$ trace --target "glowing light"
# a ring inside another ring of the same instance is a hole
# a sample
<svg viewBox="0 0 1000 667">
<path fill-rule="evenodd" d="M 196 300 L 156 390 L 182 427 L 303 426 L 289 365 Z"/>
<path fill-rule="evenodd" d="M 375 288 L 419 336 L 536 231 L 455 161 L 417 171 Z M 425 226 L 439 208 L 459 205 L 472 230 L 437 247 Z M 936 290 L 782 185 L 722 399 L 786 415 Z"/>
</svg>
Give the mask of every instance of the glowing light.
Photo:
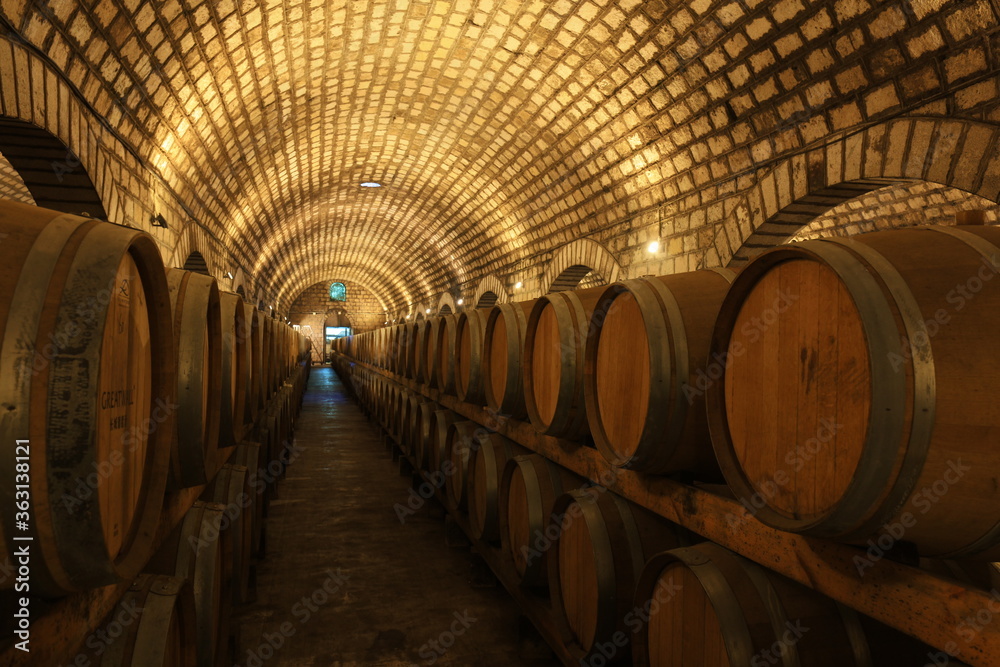
<svg viewBox="0 0 1000 667">
<path fill-rule="evenodd" d="M 461 299 L 461 298 L 457 300 L 456 304 L 459 306 L 463 305 L 464 303 L 464 299 Z"/>
<path fill-rule="evenodd" d="M 378 188 L 382 187 L 382 184 L 377 182 L 371 181 L 361 182 L 360 186 L 364 188 Z"/>
<path fill-rule="evenodd" d="M 515 289 L 519 289 L 523 287 L 522 282 L 519 281 L 515 283 L 514 288 Z"/>
<path fill-rule="evenodd" d="M 659 241 L 653 241 L 648 244 L 647 248 L 647 252 L 651 253 L 655 253 L 659 251 L 660 247 Z"/>
</svg>

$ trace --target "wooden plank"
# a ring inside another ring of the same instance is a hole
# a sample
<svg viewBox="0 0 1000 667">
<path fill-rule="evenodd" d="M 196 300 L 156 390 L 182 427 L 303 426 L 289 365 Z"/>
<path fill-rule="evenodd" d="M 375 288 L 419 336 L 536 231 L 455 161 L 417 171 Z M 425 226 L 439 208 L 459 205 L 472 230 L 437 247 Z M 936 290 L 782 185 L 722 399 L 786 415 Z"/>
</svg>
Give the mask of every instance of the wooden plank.
<svg viewBox="0 0 1000 667">
<path fill-rule="evenodd" d="M 133 582 L 123 582 L 119 584 L 83 592 L 52 602 L 43 614 L 34 618 L 31 625 L 30 653 L 25 653 L 9 645 L 0 654 L 0 666 L 73 665 L 77 655 L 85 646 L 86 640 L 114 608 Z M 153 543 L 153 554 L 181 521 L 194 502 L 199 498 L 205 487 L 199 486 L 180 490 L 166 496 L 157 533 Z M 235 451 L 236 447 L 221 448 L 219 470 Z M 43 603 L 32 600 L 33 610 L 38 609 Z"/>
<path fill-rule="evenodd" d="M 741 503 L 659 476 L 643 475 L 612 467 L 596 450 L 568 441 L 538 435 L 529 423 L 500 418 L 484 408 L 472 405 L 353 359 L 349 362 L 386 376 L 416 392 L 548 458 L 583 477 L 600 483 L 617 494 L 783 575 L 943 651 L 948 652 L 972 666 L 1000 667 L 1000 624 L 982 624 L 974 620 L 985 609 L 993 619 L 999 601 L 984 591 L 969 588 L 926 572 L 885 559 L 859 573 L 855 557 L 864 558 L 864 551 L 850 545 L 779 531 L 755 520 Z"/>
</svg>

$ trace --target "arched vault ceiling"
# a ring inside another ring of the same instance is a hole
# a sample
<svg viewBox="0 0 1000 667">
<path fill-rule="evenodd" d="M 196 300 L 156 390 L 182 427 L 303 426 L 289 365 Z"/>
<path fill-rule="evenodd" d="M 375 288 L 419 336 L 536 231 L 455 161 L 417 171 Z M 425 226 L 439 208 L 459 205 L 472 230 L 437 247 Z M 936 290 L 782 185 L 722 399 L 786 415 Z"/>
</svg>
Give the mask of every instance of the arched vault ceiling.
<svg viewBox="0 0 1000 667">
<path fill-rule="evenodd" d="M 730 179 L 744 187 L 738 177 L 840 130 L 917 108 L 935 95 L 948 94 L 997 68 L 985 46 L 958 65 L 936 66 L 943 47 L 971 49 L 997 26 L 991 3 L 928 0 L 881 3 L 804 0 L 297 0 L 40 0 L 3 3 L 4 18 L 28 41 L 48 54 L 186 203 L 228 243 L 236 258 L 285 306 L 303 289 L 343 266 L 393 308 L 540 255 L 573 238 L 603 232 L 626 236 L 638 215 Z M 374 193 L 358 187 L 366 179 L 386 184 Z"/>
</svg>

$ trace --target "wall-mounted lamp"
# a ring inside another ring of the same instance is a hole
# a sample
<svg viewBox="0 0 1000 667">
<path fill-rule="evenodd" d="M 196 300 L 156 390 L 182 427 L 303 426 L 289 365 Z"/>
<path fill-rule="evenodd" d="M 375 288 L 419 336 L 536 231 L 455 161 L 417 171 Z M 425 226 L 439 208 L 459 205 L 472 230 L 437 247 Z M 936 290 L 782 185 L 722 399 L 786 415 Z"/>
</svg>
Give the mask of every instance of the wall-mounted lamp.
<svg viewBox="0 0 1000 667">
<path fill-rule="evenodd" d="M 227 271 L 225 275 L 226 278 L 231 280 L 234 279 L 234 275 L 229 271 Z"/>
<path fill-rule="evenodd" d="M 456 303 L 458 306 L 462 306 L 464 303 L 464 299 L 460 298 L 459 298 Z"/>
<path fill-rule="evenodd" d="M 426 315 L 427 314 L 430 314 L 432 312 L 430 308 L 429 308 L 425 310 Z"/>
<path fill-rule="evenodd" d="M 519 289 L 523 287 L 522 282 L 519 281 L 515 283 L 514 288 L 515 289 Z"/>
<path fill-rule="evenodd" d="M 653 241 L 648 244 L 647 248 L 647 252 L 653 254 L 657 253 L 660 249 L 660 245 L 659 241 Z"/>
<path fill-rule="evenodd" d="M 150 217 L 150 224 L 156 227 L 160 227 L 166 229 L 168 228 L 167 221 L 161 213 L 157 213 L 157 214 Z"/>
</svg>

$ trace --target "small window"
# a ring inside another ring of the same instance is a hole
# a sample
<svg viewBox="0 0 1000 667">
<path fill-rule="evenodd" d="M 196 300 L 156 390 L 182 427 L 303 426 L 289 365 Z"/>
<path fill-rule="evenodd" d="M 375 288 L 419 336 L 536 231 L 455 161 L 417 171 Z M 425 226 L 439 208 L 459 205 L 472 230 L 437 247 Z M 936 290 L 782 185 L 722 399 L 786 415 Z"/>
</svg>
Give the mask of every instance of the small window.
<svg viewBox="0 0 1000 667">
<path fill-rule="evenodd" d="M 331 301 L 346 301 L 346 288 L 344 284 L 339 282 L 331 283 L 329 292 Z"/>
</svg>

